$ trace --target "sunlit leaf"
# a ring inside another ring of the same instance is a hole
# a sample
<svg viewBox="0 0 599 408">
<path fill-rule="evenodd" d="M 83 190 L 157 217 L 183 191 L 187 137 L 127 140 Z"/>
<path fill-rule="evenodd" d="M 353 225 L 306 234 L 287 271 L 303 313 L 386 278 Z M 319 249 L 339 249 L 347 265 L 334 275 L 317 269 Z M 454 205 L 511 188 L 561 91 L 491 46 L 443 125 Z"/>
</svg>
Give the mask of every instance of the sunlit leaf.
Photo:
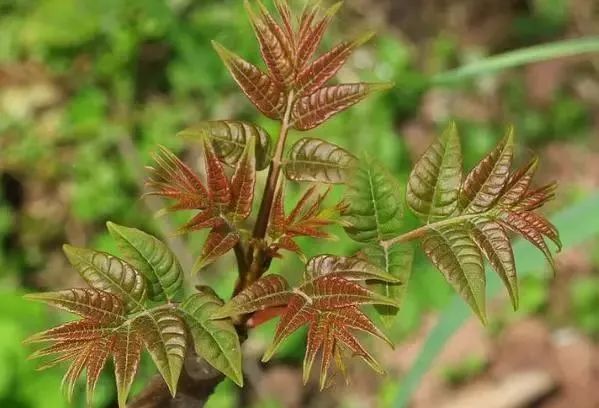
<svg viewBox="0 0 599 408">
<path fill-rule="evenodd" d="M 350 153 L 340 147 L 322 140 L 313 138 L 303 138 L 294 144 L 289 153 L 289 157 L 285 164 L 284 170 L 287 177 L 292 180 L 299 181 L 306 181 L 337 184 L 342 183 L 346 183 L 356 166 L 357 159 Z"/>
<path fill-rule="evenodd" d="M 142 275 L 130 265 L 121 259 L 105 253 L 83 248 L 79 248 L 64 244 L 63 249 L 70 262 L 88 284 L 95 288 L 115 294 L 125 302 L 128 310 L 135 310 L 143 308 L 143 303 L 146 298 L 146 284 Z"/>
<path fill-rule="evenodd" d="M 148 284 L 148 295 L 150 299 L 158 301 L 175 299 L 183 284 L 183 272 L 177 259 L 167 246 L 155 237 L 137 229 L 121 226 L 108 221 L 107 226 L 110 233 L 117 243 L 128 262 L 143 274 Z"/>
<path fill-rule="evenodd" d="M 196 353 L 215 368 L 224 374 L 240 386 L 243 386 L 243 377 L 241 369 L 241 349 L 239 339 L 236 331 L 230 320 L 211 320 L 221 307 L 223 302 L 211 291 L 205 290 L 201 293 L 195 294 L 184 301 L 180 308 L 193 339 Z"/>
<path fill-rule="evenodd" d="M 301 69 L 309 62 L 318 48 L 327 29 L 332 19 L 343 3 L 339 1 L 329 8 L 321 19 L 317 21 L 317 15 L 320 10 L 319 4 L 315 3 L 312 7 L 307 7 L 300 19 L 300 24 L 298 34 L 297 67 Z"/>
<path fill-rule="evenodd" d="M 262 128 L 248 122 L 229 120 L 221 120 L 217 121 L 207 121 L 179 132 L 179 135 L 194 140 L 201 140 L 206 137 L 210 138 L 215 152 L 219 159 L 228 165 L 235 166 L 242 156 L 246 144 L 253 139 L 255 143 L 255 148 L 256 166 L 257 170 L 263 170 L 270 164 L 272 144 L 270 135 Z"/>
<path fill-rule="evenodd" d="M 292 114 L 293 123 L 295 128 L 299 130 L 308 130 L 318 126 L 334 115 L 346 109 L 362 100 L 372 93 L 388 89 L 393 85 L 386 83 L 375 84 L 359 83 L 345 84 L 327 86 L 319 89 L 313 93 L 299 98 L 294 107 Z"/>
</svg>

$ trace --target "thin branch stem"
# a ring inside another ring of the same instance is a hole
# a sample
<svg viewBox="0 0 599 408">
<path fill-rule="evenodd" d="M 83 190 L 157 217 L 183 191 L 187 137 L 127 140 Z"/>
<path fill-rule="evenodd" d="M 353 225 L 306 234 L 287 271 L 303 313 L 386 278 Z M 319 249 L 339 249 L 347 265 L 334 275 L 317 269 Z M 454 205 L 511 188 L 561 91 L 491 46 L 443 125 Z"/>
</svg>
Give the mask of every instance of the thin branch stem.
<svg viewBox="0 0 599 408">
<path fill-rule="evenodd" d="M 294 99 L 293 91 L 290 91 L 287 100 L 286 108 L 282 122 L 274 155 L 270 166 L 265 189 L 253 233 L 253 237 L 257 239 L 263 239 L 266 235 L 271 209 L 280 175 L 282 158 L 287 137 L 290 126 L 290 119 L 292 106 Z"/>
<path fill-rule="evenodd" d="M 471 214 L 463 215 L 432 223 L 420 227 L 388 240 L 384 240 L 379 243 L 385 248 L 389 248 L 395 244 L 409 242 L 423 237 L 428 232 L 437 228 L 458 223 L 483 216 L 487 213 L 483 214 Z"/>
</svg>

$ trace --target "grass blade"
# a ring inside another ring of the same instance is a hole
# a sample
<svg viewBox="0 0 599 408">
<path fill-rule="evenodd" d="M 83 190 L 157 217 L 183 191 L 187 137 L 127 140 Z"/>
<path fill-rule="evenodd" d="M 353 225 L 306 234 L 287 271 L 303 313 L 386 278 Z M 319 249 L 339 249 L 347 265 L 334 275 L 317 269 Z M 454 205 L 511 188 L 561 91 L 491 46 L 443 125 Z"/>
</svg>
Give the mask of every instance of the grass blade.
<svg viewBox="0 0 599 408">
<path fill-rule="evenodd" d="M 490 74 L 506 69 L 536 62 L 548 60 L 557 58 L 590 53 L 599 53 L 599 36 L 593 36 L 549 43 L 523 48 L 486 58 L 449 71 L 436 74 L 431 80 L 433 85 L 445 85 L 470 79 L 478 76 Z"/>
</svg>

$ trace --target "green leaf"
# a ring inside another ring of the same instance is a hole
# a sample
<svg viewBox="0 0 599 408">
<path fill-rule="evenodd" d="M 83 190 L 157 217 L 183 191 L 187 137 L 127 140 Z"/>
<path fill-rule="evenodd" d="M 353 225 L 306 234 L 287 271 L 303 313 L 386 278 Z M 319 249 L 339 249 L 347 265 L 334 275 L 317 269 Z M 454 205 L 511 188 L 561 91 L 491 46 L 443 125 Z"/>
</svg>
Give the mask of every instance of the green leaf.
<svg viewBox="0 0 599 408">
<path fill-rule="evenodd" d="M 436 325 L 429 333 L 417 357 L 402 382 L 394 399 L 393 407 L 398 408 L 407 407 L 415 391 L 432 364 L 447 342 L 454 334 L 471 316 L 467 307 L 459 298 L 455 297 L 443 310 Z M 556 227 L 560 230 L 561 236 L 565 249 L 574 247 L 588 241 L 589 239 L 599 236 L 599 219 L 596 215 L 599 210 L 599 194 L 593 194 L 552 217 Z M 539 265 L 543 263 L 542 257 L 535 248 L 522 239 L 514 244 L 514 252 L 519 261 L 519 276 L 524 276 L 539 269 Z M 491 273 L 488 283 L 488 292 L 490 296 L 497 294 L 501 288 L 501 280 Z"/>
<path fill-rule="evenodd" d="M 414 246 L 410 243 L 399 243 L 393 245 L 389 248 L 377 245 L 371 245 L 364 248 L 363 251 L 370 261 L 375 265 L 387 273 L 395 278 L 398 282 L 369 282 L 369 288 L 377 293 L 396 300 L 400 306 L 406 293 L 412 269 L 412 264 L 414 256 Z M 384 324 L 390 327 L 392 319 L 397 315 L 399 308 L 394 307 L 377 305 L 375 308 L 378 312 Z"/>
<path fill-rule="evenodd" d="M 482 255 L 478 247 L 471 237 L 467 227 L 460 225 L 451 225 L 453 226 L 440 227 L 434 230 L 430 230 L 422 241 L 422 247 L 431 261 L 441 272 L 447 280 L 467 302 L 484 324 L 486 320 L 485 287 L 486 282 Z"/>
<path fill-rule="evenodd" d="M 303 138 L 294 144 L 289 153 L 289 157 L 285 164 L 284 170 L 288 179 L 296 181 L 305 181 L 326 183 L 333 184 L 342 184 L 346 183 L 356 166 L 356 158 L 350 153 L 338 146 L 316 138 Z"/>
<path fill-rule="evenodd" d="M 141 337 L 156 366 L 161 374 L 173 397 L 176 395 L 177 384 L 184 361 L 186 350 L 186 331 L 185 324 L 174 309 L 158 309 L 144 314 L 136 318 L 133 322 L 134 327 Z"/>
<path fill-rule="evenodd" d="M 211 140 L 216 154 L 220 160 L 233 167 L 240 159 L 247 143 L 254 138 L 255 144 L 256 166 L 257 170 L 263 170 L 270 164 L 272 152 L 271 136 L 262 128 L 249 122 L 226 120 L 219 121 L 207 121 L 179 132 L 179 135 L 194 140 L 201 139 L 207 137 Z"/>
<path fill-rule="evenodd" d="M 109 254 L 88 249 L 75 247 L 65 244 L 63 249 L 72 266 L 77 270 L 85 281 L 92 287 L 112 293 L 120 297 L 125 303 L 128 310 L 132 311 L 144 308 L 143 302 L 146 298 L 146 283 L 142 275 L 130 265 L 126 262 Z"/>
<path fill-rule="evenodd" d="M 367 156 L 363 160 L 361 165 L 356 171 L 350 182 L 346 198 L 348 207 L 344 214 L 344 219 L 347 224 L 345 230 L 351 238 L 359 242 L 379 242 L 399 235 L 403 210 L 400 189 L 396 180 L 375 160 Z"/>
<path fill-rule="evenodd" d="M 194 341 L 195 352 L 215 368 L 224 374 L 240 386 L 243 386 L 243 378 L 241 366 L 242 358 L 240 343 L 236 330 L 230 320 L 211 320 L 221 307 L 223 303 L 210 288 L 201 293 L 195 294 L 186 299 L 180 308 Z"/>
<path fill-rule="evenodd" d="M 107 228 L 112 236 L 118 244 L 126 260 L 139 271 L 143 274 L 148 284 L 148 295 L 150 299 L 158 301 L 175 299 L 183 284 L 183 274 L 180 265 L 175 256 L 166 245 L 155 237 L 137 229 L 121 226 L 108 221 Z"/>
<path fill-rule="evenodd" d="M 406 198 L 407 203 L 414 213 L 426 222 L 431 222 L 448 217 L 458 210 L 458 198 L 462 177 L 462 157 L 459 137 L 455 123 L 451 123 L 442 136 L 429 147 L 415 164 L 409 177 Z"/>
</svg>

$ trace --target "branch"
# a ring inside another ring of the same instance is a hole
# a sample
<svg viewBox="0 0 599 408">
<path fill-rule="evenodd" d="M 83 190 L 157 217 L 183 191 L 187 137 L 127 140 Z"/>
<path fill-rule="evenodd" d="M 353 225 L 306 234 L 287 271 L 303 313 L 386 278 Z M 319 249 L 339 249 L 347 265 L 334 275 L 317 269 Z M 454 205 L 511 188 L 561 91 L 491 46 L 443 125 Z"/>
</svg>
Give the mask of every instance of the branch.
<svg viewBox="0 0 599 408">
<path fill-rule="evenodd" d="M 155 375 L 146 386 L 140 395 L 136 397 L 134 401 L 128 404 L 128 408 L 202 408 L 214 391 L 216 387 L 224 378 L 224 376 L 199 357 L 193 351 L 189 350 L 186 356 L 185 361 L 177 387 L 177 394 L 175 398 L 172 397 L 164 381 L 160 375 Z"/>
</svg>

